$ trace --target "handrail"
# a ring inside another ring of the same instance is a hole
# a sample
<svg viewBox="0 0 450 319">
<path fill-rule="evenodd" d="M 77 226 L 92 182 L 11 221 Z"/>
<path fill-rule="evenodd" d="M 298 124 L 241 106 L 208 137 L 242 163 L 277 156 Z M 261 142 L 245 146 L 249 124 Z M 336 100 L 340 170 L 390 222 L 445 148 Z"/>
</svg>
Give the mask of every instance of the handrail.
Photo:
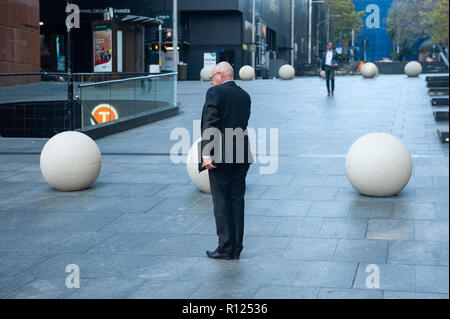
<svg viewBox="0 0 450 319">
<path fill-rule="evenodd" d="M 90 83 L 86 84 L 79 84 L 78 87 L 81 88 L 92 86 L 99 86 L 106 85 L 114 83 L 118 83 L 125 82 L 133 80 L 138 80 L 143 79 L 154 78 L 179 74 L 176 72 L 169 72 L 171 73 L 166 73 L 151 75 L 143 76 L 139 77 L 135 77 L 123 79 L 106 81 Z"/>
<path fill-rule="evenodd" d="M 51 75 L 68 76 L 67 73 L 62 72 L 58 73 L 59 72 L 32 72 L 28 73 L 0 73 L 0 76 L 34 76 Z"/>
<path fill-rule="evenodd" d="M 449 67 L 449 62 L 446 57 L 444 53 L 442 52 L 440 52 L 440 56 L 442 60 L 443 60 L 447 67 L 448 69 Z"/>
</svg>

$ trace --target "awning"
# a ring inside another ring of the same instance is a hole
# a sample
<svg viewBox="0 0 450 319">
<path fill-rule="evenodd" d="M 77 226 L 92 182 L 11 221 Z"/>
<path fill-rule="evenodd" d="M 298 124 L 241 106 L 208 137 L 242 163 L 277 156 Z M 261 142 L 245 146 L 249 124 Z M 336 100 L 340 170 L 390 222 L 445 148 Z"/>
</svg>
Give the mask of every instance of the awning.
<svg viewBox="0 0 450 319">
<path fill-rule="evenodd" d="M 164 22 L 163 21 L 155 18 L 153 18 L 142 16 L 131 15 L 127 15 L 121 18 L 117 21 L 130 23 L 143 25 L 148 26 L 156 26 L 160 25 Z"/>
</svg>

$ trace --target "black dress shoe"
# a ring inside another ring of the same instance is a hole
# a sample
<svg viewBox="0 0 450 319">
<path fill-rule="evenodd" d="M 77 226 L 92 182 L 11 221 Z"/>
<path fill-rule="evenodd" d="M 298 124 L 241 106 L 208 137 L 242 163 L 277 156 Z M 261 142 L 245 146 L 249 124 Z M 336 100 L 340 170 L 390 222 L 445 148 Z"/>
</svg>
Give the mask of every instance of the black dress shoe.
<svg viewBox="0 0 450 319">
<path fill-rule="evenodd" d="M 218 250 L 216 250 L 212 252 L 210 251 L 206 251 L 206 253 L 209 258 L 220 259 L 230 260 L 234 258 L 233 257 L 227 254 L 223 254 L 216 251 Z"/>
</svg>

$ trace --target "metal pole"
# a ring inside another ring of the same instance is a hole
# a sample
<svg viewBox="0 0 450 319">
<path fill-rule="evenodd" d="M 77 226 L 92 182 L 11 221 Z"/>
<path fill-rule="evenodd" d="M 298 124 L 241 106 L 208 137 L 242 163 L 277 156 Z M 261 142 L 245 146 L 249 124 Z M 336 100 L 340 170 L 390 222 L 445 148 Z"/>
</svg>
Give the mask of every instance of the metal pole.
<svg viewBox="0 0 450 319">
<path fill-rule="evenodd" d="M 178 32 L 177 28 L 178 24 L 178 19 L 177 12 L 178 14 L 177 1 L 179 0 L 173 0 L 173 57 L 174 69 L 173 67 L 174 72 L 178 72 Z"/>
<path fill-rule="evenodd" d="M 330 41 L 330 11 L 328 6 L 327 15 L 327 45 Z"/>
<path fill-rule="evenodd" d="M 67 25 L 66 55 L 67 59 L 67 65 L 68 87 L 68 108 L 69 124 L 69 128 L 72 132 L 74 128 L 74 118 L 73 111 L 74 107 L 73 100 L 73 80 L 72 49 L 72 37 L 71 26 Z M 67 0 L 67 6 L 70 6 L 72 4 L 71 0 Z"/>
<path fill-rule="evenodd" d="M 351 52 L 351 62 L 355 61 L 354 60 L 354 53 L 355 37 L 355 32 L 353 28 L 352 30 L 352 42 L 351 47 L 352 45 Z"/>
<path fill-rule="evenodd" d="M 319 52 L 319 46 L 320 40 L 319 42 L 320 30 L 320 10 L 318 10 L 317 17 L 316 35 L 316 53 L 318 56 Z"/>
<path fill-rule="evenodd" d="M 255 45 L 256 37 L 256 25 L 255 27 L 256 19 L 256 15 L 255 10 L 256 6 L 255 4 L 255 0 L 253 0 L 252 5 L 252 34 L 251 61 L 251 65 L 255 70 L 255 65 L 256 47 L 256 43 Z"/>
<path fill-rule="evenodd" d="M 295 0 L 292 0 L 291 3 L 291 11 L 292 9 L 291 16 L 291 65 L 294 66 L 294 53 L 295 55 L 294 48 L 294 31 L 295 13 Z"/>
<path fill-rule="evenodd" d="M 161 55 L 162 49 L 161 51 L 162 41 L 162 27 L 161 23 L 158 27 L 158 38 L 159 36 L 158 43 L 158 52 L 159 66 L 161 69 L 162 65 Z"/>
<path fill-rule="evenodd" d="M 309 0 L 309 17 L 308 36 L 308 64 L 311 64 L 312 46 L 312 0 Z"/>
</svg>

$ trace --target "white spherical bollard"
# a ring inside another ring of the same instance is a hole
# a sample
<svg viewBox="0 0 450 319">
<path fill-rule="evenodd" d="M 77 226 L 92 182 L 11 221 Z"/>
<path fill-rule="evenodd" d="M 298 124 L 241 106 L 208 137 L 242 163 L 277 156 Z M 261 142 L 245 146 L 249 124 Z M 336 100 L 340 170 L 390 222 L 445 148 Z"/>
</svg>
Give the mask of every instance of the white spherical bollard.
<svg viewBox="0 0 450 319">
<path fill-rule="evenodd" d="M 295 70 L 291 65 L 287 64 L 286 64 L 279 68 L 279 77 L 284 80 L 292 80 L 295 76 Z"/>
<path fill-rule="evenodd" d="M 422 72 L 422 67 L 420 63 L 416 61 L 412 61 L 408 63 L 407 63 L 404 69 L 405 74 L 409 77 L 418 77 Z"/>
<path fill-rule="evenodd" d="M 203 81 L 211 81 L 212 73 L 212 67 L 205 67 L 201 69 L 200 74 L 200 80 Z"/>
<path fill-rule="evenodd" d="M 91 186 L 95 181 L 99 175 L 102 163 L 101 153 L 96 143 L 88 136 L 82 133 L 73 131 L 68 131 L 57 134 L 47 141 L 42 150 L 40 158 L 40 164 L 41 172 L 46 181 L 55 189 L 61 191 L 77 191 L 85 189 Z"/>
<path fill-rule="evenodd" d="M 255 73 L 254 69 L 250 66 L 248 65 L 246 65 L 240 68 L 239 75 L 240 79 L 246 81 L 254 80 L 255 78 Z"/>
<path fill-rule="evenodd" d="M 320 70 L 320 76 L 322 79 L 326 79 L 326 73 L 323 69 L 321 72 Z"/>
<path fill-rule="evenodd" d="M 371 78 L 375 77 L 378 73 L 378 69 L 376 65 L 375 64 L 371 62 L 367 62 L 366 64 L 365 62 L 361 69 L 361 75 L 365 78 Z"/>
<path fill-rule="evenodd" d="M 392 196 L 400 192 L 408 183 L 412 173 L 412 158 L 410 153 L 404 143 L 398 138 L 386 133 L 372 133 L 363 136 L 354 142 L 348 152 L 345 163 L 347 178 L 354 188 L 361 194 L 371 196 Z"/>
<path fill-rule="evenodd" d="M 201 172 L 198 171 L 198 160 L 199 162 L 198 153 L 198 143 L 200 143 L 201 139 L 198 139 L 193 145 L 189 151 L 187 158 L 186 166 L 188 174 L 193 184 L 202 192 L 209 194 L 211 194 L 208 169 Z"/>
</svg>

